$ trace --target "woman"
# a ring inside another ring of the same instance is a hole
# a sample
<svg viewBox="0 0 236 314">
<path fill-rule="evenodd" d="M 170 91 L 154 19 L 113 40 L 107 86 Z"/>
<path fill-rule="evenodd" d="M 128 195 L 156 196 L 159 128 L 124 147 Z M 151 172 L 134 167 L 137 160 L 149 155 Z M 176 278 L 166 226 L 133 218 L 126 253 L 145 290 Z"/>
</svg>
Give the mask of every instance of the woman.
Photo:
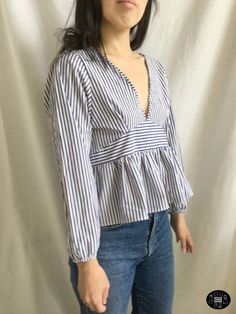
<svg viewBox="0 0 236 314">
<path fill-rule="evenodd" d="M 78 0 L 76 4 L 75 25 L 65 30 L 63 38 L 63 46 L 51 65 L 44 94 L 45 108 L 48 115 L 60 174 L 68 228 L 68 247 L 72 284 L 81 308 L 81 313 L 101 313 L 126 314 L 130 295 L 132 299 L 132 313 L 159 314 L 172 314 L 174 287 L 174 266 L 171 225 L 176 235 L 176 240 L 181 243 L 181 251 L 193 253 L 194 245 L 184 217 L 188 199 L 194 194 L 185 176 L 177 133 L 171 105 L 167 76 L 164 67 L 156 57 L 135 51 L 141 46 L 146 34 L 154 1 L 148 0 L 117 1 L 119 0 L 84 1 Z"/>
</svg>

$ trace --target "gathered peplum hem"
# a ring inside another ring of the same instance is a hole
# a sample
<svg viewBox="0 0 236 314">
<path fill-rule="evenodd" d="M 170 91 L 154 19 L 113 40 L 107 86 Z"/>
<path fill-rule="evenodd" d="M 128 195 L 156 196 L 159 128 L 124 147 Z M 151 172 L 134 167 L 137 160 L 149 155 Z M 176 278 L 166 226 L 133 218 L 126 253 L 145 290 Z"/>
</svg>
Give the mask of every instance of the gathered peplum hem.
<svg viewBox="0 0 236 314">
<path fill-rule="evenodd" d="M 100 208 L 100 224 L 103 225 L 123 223 L 145 219 L 148 219 L 148 213 L 169 209 L 181 210 L 186 209 L 189 198 L 194 194 L 192 189 L 174 152 L 171 147 L 162 147 L 160 148 L 141 151 L 121 157 L 115 161 L 99 164 L 93 167 L 95 177 Z M 113 208 L 112 214 L 110 208 Z M 109 221 L 106 221 L 108 216 Z"/>
</svg>

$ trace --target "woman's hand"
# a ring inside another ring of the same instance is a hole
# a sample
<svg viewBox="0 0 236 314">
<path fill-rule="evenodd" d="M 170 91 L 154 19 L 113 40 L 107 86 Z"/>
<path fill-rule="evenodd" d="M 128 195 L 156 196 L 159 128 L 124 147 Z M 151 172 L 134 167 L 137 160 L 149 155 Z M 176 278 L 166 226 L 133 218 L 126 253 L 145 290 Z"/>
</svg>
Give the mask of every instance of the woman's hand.
<svg viewBox="0 0 236 314">
<path fill-rule="evenodd" d="M 106 304 L 108 296 L 110 285 L 108 278 L 104 270 L 98 262 L 96 258 L 86 262 L 78 263 L 78 287 L 81 299 L 90 309 L 90 310 L 95 311 L 99 313 L 102 313 L 106 311 Z"/>
<path fill-rule="evenodd" d="M 181 244 L 181 250 L 185 253 L 194 253 L 195 251 L 195 247 L 189 230 L 186 224 L 185 220 L 184 213 L 176 213 L 170 215 L 170 222 L 173 229 L 176 235 L 176 240 L 177 244 L 180 240 Z"/>
</svg>

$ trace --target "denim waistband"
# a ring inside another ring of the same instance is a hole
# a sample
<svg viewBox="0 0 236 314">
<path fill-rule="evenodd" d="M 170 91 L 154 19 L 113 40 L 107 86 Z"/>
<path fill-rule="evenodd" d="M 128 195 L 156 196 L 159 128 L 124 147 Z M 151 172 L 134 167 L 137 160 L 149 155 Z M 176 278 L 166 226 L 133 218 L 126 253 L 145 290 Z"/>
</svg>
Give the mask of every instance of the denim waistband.
<svg viewBox="0 0 236 314">
<path fill-rule="evenodd" d="M 158 213 L 154 212 L 152 213 L 148 213 L 149 219 L 150 222 L 154 220 L 154 219 L 157 214 Z"/>
<path fill-rule="evenodd" d="M 149 220 L 153 220 L 154 218 L 155 217 L 165 212 L 165 211 L 168 209 L 156 212 L 148 213 L 149 219 Z"/>
</svg>

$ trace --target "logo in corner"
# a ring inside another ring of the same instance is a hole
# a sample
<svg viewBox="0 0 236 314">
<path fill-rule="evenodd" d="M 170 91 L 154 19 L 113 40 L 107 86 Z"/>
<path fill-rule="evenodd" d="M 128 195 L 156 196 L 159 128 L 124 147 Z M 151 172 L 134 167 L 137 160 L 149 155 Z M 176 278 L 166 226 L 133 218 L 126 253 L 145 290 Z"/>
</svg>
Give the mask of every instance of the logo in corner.
<svg viewBox="0 0 236 314">
<path fill-rule="evenodd" d="M 206 300 L 207 303 L 211 308 L 216 309 L 223 309 L 227 307 L 230 304 L 231 300 L 230 295 L 226 292 L 222 290 L 214 290 L 207 295 Z"/>
</svg>

